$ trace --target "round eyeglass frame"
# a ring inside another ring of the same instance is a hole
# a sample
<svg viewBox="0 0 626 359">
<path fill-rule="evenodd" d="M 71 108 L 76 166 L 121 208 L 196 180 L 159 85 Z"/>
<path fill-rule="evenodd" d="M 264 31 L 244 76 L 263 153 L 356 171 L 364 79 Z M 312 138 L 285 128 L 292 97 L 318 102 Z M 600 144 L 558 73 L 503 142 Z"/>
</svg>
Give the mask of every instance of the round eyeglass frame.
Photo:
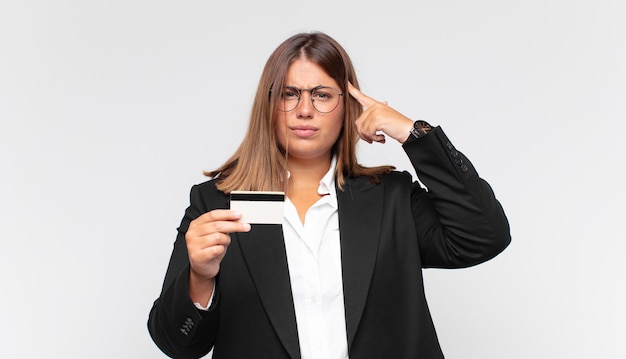
<svg viewBox="0 0 626 359">
<path fill-rule="evenodd" d="M 277 106 L 278 111 L 285 112 L 289 112 L 295 110 L 299 104 L 302 97 L 302 92 L 309 92 L 312 105 L 315 110 L 321 113 L 329 113 L 335 110 L 338 106 L 341 100 L 341 97 L 345 95 L 339 90 L 329 86 L 325 86 L 321 85 L 313 88 L 307 89 L 302 89 L 292 86 L 283 86 L 283 87 L 279 96 L 279 102 L 283 101 L 281 97 L 285 89 L 294 90 L 297 94 L 297 100 L 291 109 L 285 110 L 280 108 L 280 106 Z M 322 89 L 329 89 L 337 92 L 337 101 L 332 109 L 326 111 L 322 111 L 318 109 L 315 103 L 314 92 Z"/>
</svg>

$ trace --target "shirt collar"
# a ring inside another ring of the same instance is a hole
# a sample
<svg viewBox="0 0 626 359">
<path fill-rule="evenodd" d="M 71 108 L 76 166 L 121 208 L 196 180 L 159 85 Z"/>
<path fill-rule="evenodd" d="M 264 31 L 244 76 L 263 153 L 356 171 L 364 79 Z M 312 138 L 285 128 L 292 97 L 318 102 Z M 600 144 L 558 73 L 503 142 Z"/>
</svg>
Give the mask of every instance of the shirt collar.
<svg viewBox="0 0 626 359">
<path fill-rule="evenodd" d="M 336 200 L 335 177 L 335 172 L 336 168 L 337 160 L 335 155 L 333 155 L 330 166 L 328 172 L 324 175 L 320 181 L 320 184 L 318 188 L 318 194 L 323 195 L 329 195 L 334 200 Z"/>
</svg>

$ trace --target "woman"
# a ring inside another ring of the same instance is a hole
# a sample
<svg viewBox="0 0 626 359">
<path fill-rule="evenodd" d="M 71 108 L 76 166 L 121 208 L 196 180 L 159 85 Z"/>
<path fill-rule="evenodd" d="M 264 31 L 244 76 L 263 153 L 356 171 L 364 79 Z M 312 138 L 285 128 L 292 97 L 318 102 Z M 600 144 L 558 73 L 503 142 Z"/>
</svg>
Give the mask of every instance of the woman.
<svg viewBox="0 0 626 359">
<path fill-rule="evenodd" d="M 361 93 L 352 63 L 341 45 L 323 33 L 297 34 L 280 45 L 270 56 L 261 77 L 246 136 L 236 153 L 221 167 L 206 174 L 213 179 L 192 188 L 190 204 L 181 223 L 160 297 L 154 302 L 148 325 L 152 338 L 165 354 L 178 358 L 198 358 L 213 349 L 213 358 L 443 358 L 425 299 L 421 267 L 456 268 L 478 264 L 499 254 L 510 242 L 508 222 L 489 185 L 481 179 L 465 156 L 457 151 L 440 128 L 409 119 L 392 108 Z M 234 190 L 285 191 L 286 197 L 283 225 L 252 225 L 239 221 L 242 213 L 229 209 L 229 193 Z M 406 172 L 397 172 L 388 166 L 368 168 L 360 165 L 355 157 L 357 140 L 385 143 L 387 136 L 401 143 L 427 191 Z"/>
</svg>

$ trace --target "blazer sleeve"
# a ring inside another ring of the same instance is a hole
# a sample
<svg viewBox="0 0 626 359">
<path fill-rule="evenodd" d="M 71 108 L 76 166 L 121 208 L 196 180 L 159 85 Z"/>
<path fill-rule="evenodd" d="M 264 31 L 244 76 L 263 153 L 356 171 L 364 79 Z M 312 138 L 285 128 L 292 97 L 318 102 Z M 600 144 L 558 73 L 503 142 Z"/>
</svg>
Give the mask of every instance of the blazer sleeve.
<svg viewBox="0 0 626 359">
<path fill-rule="evenodd" d="M 219 315 L 217 308 L 219 300 L 218 280 L 216 280 L 215 292 L 212 304 L 208 311 L 198 310 L 189 296 L 189 262 L 185 236 L 191 221 L 211 209 L 205 203 L 203 194 L 212 183 L 208 182 L 205 184 L 197 185 L 192 188 L 190 196 L 190 205 L 187 209 L 179 227 L 178 232 L 160 296 L 154 303 L 149 315 L 148 324 L 149 333 L 157 346 L 167 355 L 174 358 L 196 358 L 206 355 L 211 349 L 218 331 Z"/>
<path fill-rule="evenodd" d="M 489 260 L 505 249 L 511 241 L 509 225 L 503 209 L 488 183 L 480 178 L 474 167 L 464 154 L 457 150 L 440 127 L 436 127 L 428 135 L 405 143 L 403 147 L 415 169 L 419 179 L 426 186 L 427 190 L 423 189 L 418 182 L 414 183 L 411 192 L 412 212 L 417 233 L 423 267 L 454 268 L 468 267 Z"/>
</svg>

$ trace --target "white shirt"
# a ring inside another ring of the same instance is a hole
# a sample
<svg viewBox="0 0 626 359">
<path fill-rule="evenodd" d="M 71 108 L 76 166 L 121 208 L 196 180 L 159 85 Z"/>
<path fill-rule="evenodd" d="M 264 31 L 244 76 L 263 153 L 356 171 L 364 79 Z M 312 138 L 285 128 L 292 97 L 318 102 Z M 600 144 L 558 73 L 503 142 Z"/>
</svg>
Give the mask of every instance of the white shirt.
<svg viewBox="0 0 626 359">
<path fill-rule="evenodd" d="M 337 159 L 333 158 L 330 169 L 320 182 L 318 193 L 323 196 L 306 212 L 304 224 L 300 221 L 296 208 L 287 197 L 285 204 L 285 215 L 283 229 L 298 331 L 302 359 L 348 359 L 343 290 L 339 226 L 334 174 Z"/>
</svg>

